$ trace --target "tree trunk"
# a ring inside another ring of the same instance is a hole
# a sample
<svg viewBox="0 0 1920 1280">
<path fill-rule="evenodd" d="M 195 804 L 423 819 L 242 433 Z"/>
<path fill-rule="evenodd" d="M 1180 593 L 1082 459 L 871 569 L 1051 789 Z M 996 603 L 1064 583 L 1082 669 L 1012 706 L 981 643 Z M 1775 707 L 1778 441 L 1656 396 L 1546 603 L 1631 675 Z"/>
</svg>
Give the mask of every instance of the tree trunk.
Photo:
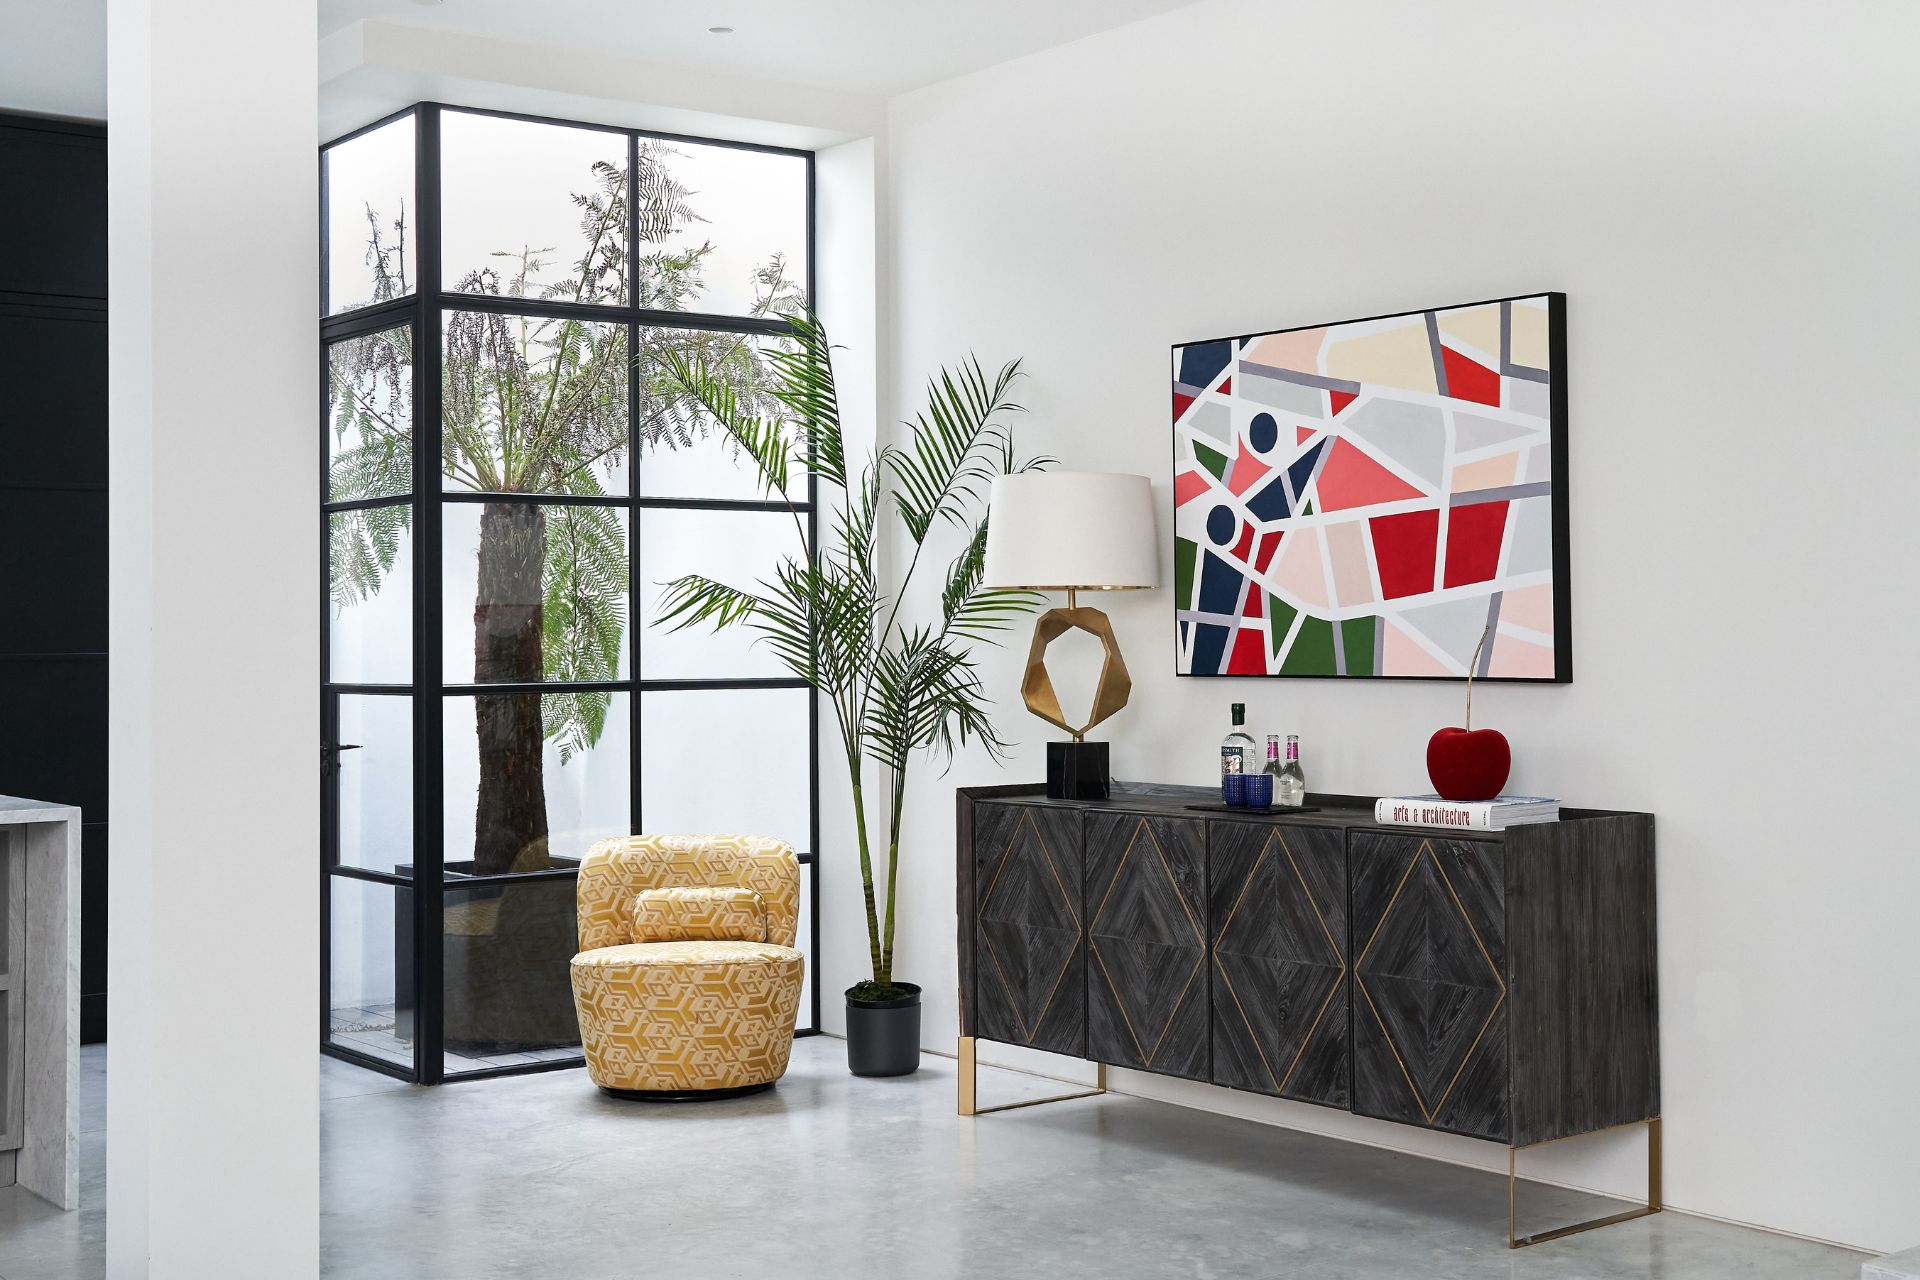
<svg viewBox="0 0 1920 1280">
<path fill-rule="evenodd" d="M 476 710 L 479 768 L 474 857 L 476 875 L 546 868 L 548 823 L 544 794 L 541 697 L 537 694 L 478 696 Z M 479 683 L 538 683 L 543 679 L 542 630 L 542 574 L 545 544 L 545 513 L 534 504 L 487 503 L 482 509 L 474 629 L 475 682 Z"/>
</svg>

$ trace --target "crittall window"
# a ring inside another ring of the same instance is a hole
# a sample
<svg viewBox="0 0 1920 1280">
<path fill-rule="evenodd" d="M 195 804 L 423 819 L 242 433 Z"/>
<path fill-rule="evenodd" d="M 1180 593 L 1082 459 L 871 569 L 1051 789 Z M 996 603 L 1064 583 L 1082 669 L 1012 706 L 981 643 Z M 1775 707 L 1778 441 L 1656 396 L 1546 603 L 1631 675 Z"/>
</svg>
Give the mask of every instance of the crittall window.
<svg viewBox="0 0 1920 1280">
<path fill-rule="evenodd" d="M 815 702 L 752 638 L 654 627 L 663 583 L 689 571 L 749 582 L 769 571 L 799 518 L 813 536 L 811 483 L 767 494 L 720 430 L 670 385 L 661 356 L 679 348 L 724 371 L 742 401 L 766 396 L 767 354 L 787 340 L 784 317 L 812 296 L 812 157 L 810 153 L 421 104 L 323 147 L 321 281 L 323 946 L 322 1043 L 327 1052 L 419 1082 L 574 1065 L 581 1059 L 569 985 L 575 869 L 593 841 L 630 832 L 724 831 L 780 836 L 800 851 L 805 880 L 799 940 L 810 954 L 801 1030 L 818 1029 L 818 994 L 812 988 L 817 892 Z"/>
</svg>

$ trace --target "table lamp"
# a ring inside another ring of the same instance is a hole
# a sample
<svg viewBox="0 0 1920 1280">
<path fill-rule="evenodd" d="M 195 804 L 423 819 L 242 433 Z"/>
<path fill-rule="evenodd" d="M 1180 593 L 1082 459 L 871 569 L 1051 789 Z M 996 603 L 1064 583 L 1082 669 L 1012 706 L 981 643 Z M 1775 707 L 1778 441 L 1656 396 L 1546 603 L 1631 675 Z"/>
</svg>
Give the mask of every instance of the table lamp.
<svg viewBox="0 0 1920 1280">
<path fill-rule="evenodd" d="M 1149 589 L 1157 586 L 1158 557 L 1150 481 L 1142 475 L 1054 471 L 997 476 L 992 483 L 983 585 L 992 588 L 1067 593 L 1067 607 L 1050 609 L 1037 620 L 1022 686 L 1024 703 L 1032 713 L 1072 735 L 1069 741 L 1047 743 L 1047 796 L 1057 799 L 1105 799 L 1109 788 L 1108 743 L 1085 741 L 1085 733 L 1126 706 L 1132 685 L 1108 617 L 1102 610 L 1077 605 L 1078 592 Z M 1088 721 L 1076 727 L 1066 719 L 1044 661 L 1049 643 L 1077 628 L 1101 641 L 1105 654 Z"/>
</svg>

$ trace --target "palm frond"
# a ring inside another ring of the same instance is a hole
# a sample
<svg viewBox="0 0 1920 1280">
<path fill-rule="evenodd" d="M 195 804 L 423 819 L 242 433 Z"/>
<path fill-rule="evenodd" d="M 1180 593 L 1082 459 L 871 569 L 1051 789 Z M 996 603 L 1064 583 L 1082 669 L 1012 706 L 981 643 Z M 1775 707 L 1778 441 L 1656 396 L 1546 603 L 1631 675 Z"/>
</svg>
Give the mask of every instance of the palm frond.
<svg viewBox="0 0 1920 1280">
<path fill-rule="evenodd" d="M 908 442 L 885 456 L 893 474 L 896 506 L 915 545 L 922 544 L 936 519 L 959 523 L 970 504 L 984 501 L 984 486 L 996 472 L 995 460 L 1010 448 L 1007 429 L 995 420 L 1002 414 L 1021 411 L 1008 394 L 1020 374 L 1019 360 L 1010 362 L 990 381 L 976 358 L 971 358 L 954 370 L 943 370 L 928 383 L 928 408 L 913 420 Z"/>
</svg>

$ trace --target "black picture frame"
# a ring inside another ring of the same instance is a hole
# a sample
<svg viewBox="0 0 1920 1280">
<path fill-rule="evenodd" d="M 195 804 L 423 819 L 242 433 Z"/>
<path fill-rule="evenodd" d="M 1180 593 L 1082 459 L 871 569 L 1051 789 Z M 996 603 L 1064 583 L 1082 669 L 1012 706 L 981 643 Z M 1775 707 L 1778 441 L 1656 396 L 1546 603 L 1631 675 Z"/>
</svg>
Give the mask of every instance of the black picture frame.
<svg viewBox="0 0 1920 1280">
<path fill-rule="evenodd" d="M 1568 448 L 1568 369 L 1567 295 L 1561 291 L 1531 290 L 1471 301 L 1410 308 L 1339 320 L 1310 323 L 1211 338 L 1191 339 L 1170 344 L 1170 371 L 1177 369 L 1180 355 L 1186 348 L 1230 342 L 1235 356 L 1252 341 L 1276 335 L 1545 298 L 1548 312 L 1550 494 L 1552 501 L 1550 514 L 1554 625 L 1554 672 L 1552 676 L 1473 675 L 1476 682 L 1536 685 L 1568 684 L 1573 680 L 1572 583 L 1570 569 L 1570 464 Z M 1413 675 L 1409 674 L 1193 671 L 1187 668 L 1179 637 L 1182 611 L 1190 612 L 1176 591 L 1172 606 L 1175 635 L 1175 676 L 1196 679 L 1360 680 L 1459 683 L 1470 678 L 1465 675 Z M 1169 423 L 1170 475 L 1177 479 L 1182 467 L 1178 429 L 1180 385 L 1176 376 L 1171 385 Z M 1175 485 L 1169 488 L 1168 527 L 1177 544 L 1178 497 Z M 1512 363 L 1502 351 L 1502 376 Z"/>
</svg>

